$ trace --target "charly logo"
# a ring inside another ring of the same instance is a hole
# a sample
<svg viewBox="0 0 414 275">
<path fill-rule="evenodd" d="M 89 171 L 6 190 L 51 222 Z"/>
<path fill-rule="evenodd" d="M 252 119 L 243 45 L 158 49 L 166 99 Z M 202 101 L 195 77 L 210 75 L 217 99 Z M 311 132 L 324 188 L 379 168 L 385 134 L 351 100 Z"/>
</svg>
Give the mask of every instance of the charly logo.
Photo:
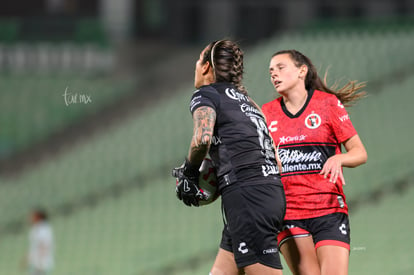
<svg viewBox="0 0 414 275">
<path fill-rule="evenodd" d="M 306 117 L 305 122 L 306 127 L 310 129 L 314 129 L 318 128 L 321 124 L 321 119 L 319 115 L 314 113 L 312 113 Z"/>
<path fill-rule="evenodd" d="M 263 254 L 265 255 L 267 254 L 271 254 L 278 253 L 278 248 L 274 247 L 276 248 L 271 248 L 263 250 Z"/>
<path fill-rule="evenodd" d="M 270 131 L 271 132 L 275 132 L 279 129 L 275 126 L 278 124 L 278 121 L 271 121 L 270 126 L 269 124 L 268 128 Z"/>
<path fill-rule="evenodd" d="M 244 254 L 248 253 L 248 249 L 246 244 L 245 242 L 241 242 L 239 245 L 238 250 L 240 252 L 243 254 Z"/>
<path fill-rule="evenodd" d="M 346 235 L 347 235 L 346 226 L 343 222 L 339 228 L 339 229 L 341 233 L 341 234 Z"/>
</svg>

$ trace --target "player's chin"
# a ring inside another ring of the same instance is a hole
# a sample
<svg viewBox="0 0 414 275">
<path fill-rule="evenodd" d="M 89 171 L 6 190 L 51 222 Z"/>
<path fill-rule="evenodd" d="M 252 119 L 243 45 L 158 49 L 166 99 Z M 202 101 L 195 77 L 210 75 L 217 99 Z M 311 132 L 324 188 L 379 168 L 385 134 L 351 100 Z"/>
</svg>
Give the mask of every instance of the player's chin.
<svg viewBox="0 0 414 275">
<path fill-rule="evenodd" d="M 284 90 L 280 85 L 281 84 L 277 85 L 274 85 L 274 87 L 277 93 L 282 94 L 283 94 Z"/>
</svg>

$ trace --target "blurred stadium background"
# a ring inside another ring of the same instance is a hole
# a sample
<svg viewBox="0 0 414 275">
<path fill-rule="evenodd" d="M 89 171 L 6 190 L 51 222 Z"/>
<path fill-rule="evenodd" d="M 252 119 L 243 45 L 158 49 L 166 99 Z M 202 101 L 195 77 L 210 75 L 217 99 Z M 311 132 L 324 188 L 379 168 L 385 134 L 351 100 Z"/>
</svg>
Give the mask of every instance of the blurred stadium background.
<svg viewBox="0 0 414 275">
<path fill-rule="evenodd" d="M 26 252 L 28 244 L 28 212 L 35 206 L 45 207 L 50 214 L 56 241 L 56 265 L 53 275 L 208 274 L 216 253 L 222 226 L 219 203 L 199 208 L 187 208 L 176 199 L 170 170 L 184 159 L 191 136 L 191 120 L 187 105 L 193 88 L 194 63 L 202 47 L 211 41 L 226 37 L 239 41 L 245 51 L 245 85 L 260 105 L 276 97 L 268 76 L 269 57 L 277 50 L 295 48 L 309 56 L 322 74 L 329 68 L 328 79 L 332 85 L 335 79 L 367 81 L 367 97 L 348 110 L 352 120 L 368 150 L 369 162 L 360 168 L 345 170 L 347 182 L 345 189 L 350 207 L 352 234 L 350 274 L 414 274 L 413 252 L 414 200 L 413 138 L 414 64 L 414 2 L 409 0 L 319 1 L 224 0 L 220 1 L 180 0 L 89 0 L 15 0 L 0 2 L 0 274 L 15 275 L 27 273 L 19 265 Z M 291 274 L 285 264 L 284 274 Z"/>
</svg>

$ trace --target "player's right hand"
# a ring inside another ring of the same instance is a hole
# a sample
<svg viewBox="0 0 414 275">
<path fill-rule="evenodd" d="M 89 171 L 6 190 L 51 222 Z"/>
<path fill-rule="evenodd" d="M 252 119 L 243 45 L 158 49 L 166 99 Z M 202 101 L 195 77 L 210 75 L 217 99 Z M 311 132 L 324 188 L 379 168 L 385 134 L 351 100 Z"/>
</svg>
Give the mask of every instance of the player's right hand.
<svg viewBox="0 0 414 275">
<path fill-rule="evenodd" d="M 183 201 L 185 205 L 190 206 L 199 206 L 199 200 L 205 200 L 206 196 L 203 191 L 199 187 L 198 183 L 199 175 L 199 171 L 191 166 L 188 160 L 186 160 L 183 165 L 172 170 L 172 176 L 176 178 L 176 192 L 177 198 Z"/>
</svg>

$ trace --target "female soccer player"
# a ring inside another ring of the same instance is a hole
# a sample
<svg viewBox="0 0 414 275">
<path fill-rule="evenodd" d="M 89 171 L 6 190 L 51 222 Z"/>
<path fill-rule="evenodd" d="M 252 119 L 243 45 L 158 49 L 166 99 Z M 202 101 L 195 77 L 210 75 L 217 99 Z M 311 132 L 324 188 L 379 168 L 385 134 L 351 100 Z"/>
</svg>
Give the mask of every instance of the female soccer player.
<svg viewBox="0 0 414 275">
<path fill-rule="evenodd" d="M 285 211 L 285 198 L 275 158 L 275 150 L 263 116 L 259 108 L 248 95 L 241 83 L 243 74 L 243 53 L 237 44 L 228 40 L 222 40 L 209 44 L 201 53 L 195 67 L 195 85 L 197 89 L 193 94 L 190 105 L 190 110 L 193 117 L 193 136 L 188 155 L 183 166 L 173 170 L 173 175 L 179 179 L 176 189 L 177 196 L 188 206 L 198 206 L 199 200 L 205 199 L 203 191 L 198 188 L 199 167 L 208 152 L 217 169 L 218 186 L 222 199 L 224 227 L 220 247 L 210 274 L 215 275 L 225 274 L 230 275 L 245 274 L 282 274 L 282 270 L 276 238 L 282 224 Z"/>
<path fill-rule="evenodd" d="M 314 66 L 308 58 L 296 50 L 288 50 L 275 53 L 270 60 L 270 77 L 274 87 L 281 97 L 263 105 L 262 110 L 267 120 L 269 130 L 277 147 L 277 154 L 283 166 L 282 179 L 286 195 L 287 207 L 283 230 L 278 236 L 280 249 L 293 274 L 336 275 L 347 274 L 350 248 L 350 232 L 347 206 L 342 186 L 345 182 L 341 167 L 355 167 L 367 162 L 367 154 L 365 148 L 352 124 L 344 106 L 348 106 L 365 94 L 359 91 L 364 85 L 352 81 L 339 90 L 329 89 L 319 77 Z M 341 143 L 347 152 L 341 153 Z"/>
</svg>

